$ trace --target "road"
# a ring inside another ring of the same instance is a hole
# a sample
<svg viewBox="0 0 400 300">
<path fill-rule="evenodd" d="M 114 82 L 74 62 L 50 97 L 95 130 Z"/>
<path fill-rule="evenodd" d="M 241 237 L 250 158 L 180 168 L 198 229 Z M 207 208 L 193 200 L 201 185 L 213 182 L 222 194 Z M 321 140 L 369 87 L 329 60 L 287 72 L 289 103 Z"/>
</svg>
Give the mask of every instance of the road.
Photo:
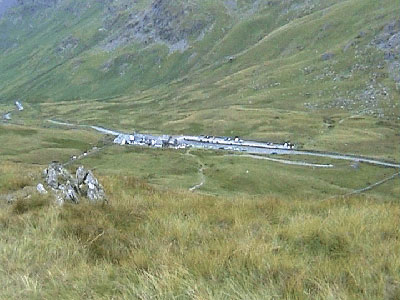
<svg viewBox="0 0 400 300">
<path fill-rule="evenodd" d="M 231 157 L 231 156 L 236 157 L 241 157 L 257 159 L 266 160 L 281 163 L 281 164 L 294 165 L 309 167 L 318 168 L 333 168 L 334 166 L 335 165 L 329 164 L 321 164 L 309 163 L 301 161 L 295 161 L 280 159 L 276 159 L 268 157 L 263 156 L 243 154 L 244 155 L 237 155 L 239 154 L 233 155 L 234 154 L 230 155 L 226 155 L 226 156 Z"/>
<path fill-rule="evenodd" d="M 256 144 L 259 146 L 251 146 L 241 145 L 238 143 L 231 145 L 206 142 L 194 141 L 192 136 L 169 136 L 178 141 L 178 145 L 173 147 L 177 148 L 182 147 L 211 150 L 221 150 L 239 152 L 247 154 L 266 155 L 297 155 L 318 157 L 339 160 L 345 160 L 355 162 L 360 162 L 380 166 L 392 168 L 400 168 L 400 164 L 395 162 L 390 162 L 356 155 L 335 153 L 323 152 L 307 150 L 285 149 L 278 145 L 280 148 L 275 148 L 274 144 L 248 141 L 244 141 L 243 144 L 250 143 Z M 97 126 L 83 125 L 76 125 L 69 123 L 51 120 L 49 120 L 50 123 L 67 126 L 74 126 L 90 128 L 99 132 L 115 136 L 123 136 L 129 137 L 129 134 Z M 154 138 L 156 137 L 152 135 L 140 135 Z"/>
<path fill-rule="evenodd" d="M 103 127 L 87 125 L 78 125 L 66 122 L 59 121 L 53 120 L 48 120 L 50 123 L 63 126 L 73 127 L 77 127 L 90 128 L 102 133 L 105 134 L 116 136 L 121 135 L 122 133 L 104 128 Z"/>
<path fill-rule="evenodd" d="M 274 154 L 281 155 L 298 155 L 319 157 L 340 160 L 346 160 L 356 162 L 360 162 L 387 167 L 394 168 L 400 168 L 400 164 L 392 162 L 388 162 L 371 158 L 362 157 L 362 156 L 344 154 L 334 153 L 321 152 L 302 150 L 288 149 L 266 148 L 246 146 L 223 146 L 216 144 L 193 142 L 188 142 L 187 144 L 192 147 L 202 149 L 222 150 L 235 151 L 242 152 L 247 154 L 270 155 Z"/>
</svg>

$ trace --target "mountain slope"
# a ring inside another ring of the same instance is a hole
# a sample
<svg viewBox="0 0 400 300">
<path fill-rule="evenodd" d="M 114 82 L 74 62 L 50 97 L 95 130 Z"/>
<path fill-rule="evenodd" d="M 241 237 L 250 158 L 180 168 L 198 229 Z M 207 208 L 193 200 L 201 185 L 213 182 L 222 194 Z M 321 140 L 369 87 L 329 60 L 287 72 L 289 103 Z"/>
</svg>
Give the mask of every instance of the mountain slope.
<svg viewBox="0 0 400 300">
<path fill-rule="evenodd" d="M 5 13 L 9 10 L 8 9 L 15 5 L 17 1 L 15 0 L 0 0 L 0 17 Z"/>
<path fill-rule="evenodd" d="M 395 0 L 375 1 L 370 0 L 328 1 L 182 1 L 86 1 L 61 0 L 57 1 L 23 1 L 0 21 L 1 47 L 0 64 L 0 101 L 7 103 L 18 98 L 31 105 L 31 119 L 58 118 L 74 122 L 100 125 L 129 130 L 135 129 L 156 132 L 228 135 L 238 134 L 253 138 L 280 141 L 288 139 L 310 148 L 378 155 L 393 159 L 398 158 L 399 98 L 398 56 L 400 25 L 396 10 L 398 5 Z M 370 143 L 378 145 L 376 149 L 369 147 Z M 363 117 L 358 122 L 353 116 Z"/>
<path fill-rule="evenodd" d="M 208 65 L 226 62 L 227 57 L 239 55 L 243 50 L 240 63 L 235 63 L 235 72 L 268 60 L 282 58 L 281 66 L 290 63 L 290 56 L 298 61 L 299 57 L 310 58 L 310 53 L 329 51 L 338 44 L 344 44 L 368 26 L 371 35 L 394 16 L 395 1 L 386 1 L 384 6 L 370 1 L 270 1 L 266 4 L 256 1 L 141 1 L 137 3 L 105 1 L 87 1 L 83 3 L 65 0 L 61 1 L 25 1 L 11 14 L 1 22 L 0 30 L 2 34 L 1 77 L 2 96 L 13 97 L 22 92 L 34 101 L 43 101 L 43 98 L 68 99 L 79 97 L 98 97 L 125 94 L 137 89 L 144 89 L 185 76 Z M 231 66 L 222 70 L 221 76 L 232 74 Z M 367 20 L 376 16 L 384 19 L 367 24 Z M 347 8 L 354 14 L 344 17 L 343 13 Z M 270 45 L 276 41 L 281 41 L 274 46 Z"/>
<path fill-rule="evenodd" d="M 17 0 L 17 4 L 0 17 L 0 241 L 0 299 L 82 299 L 175 299 L 400 299 L 400 244 L 399 169 L 365 163 L 359 156 L 400 163 L 399 75 L 400 27 L 398 0 L 102 0 Z M 114 137 L 101 134 L 88 125 L 102 126 L 120 132 L 133 133 L 240 136 L 245 139 L 281 143 L 290 141 L 305 153 L 321 151 L 358 155 L 358 161 L 306 155 L 280 155 L 252 156 L 233 151 L 138 147 L 113 144 Z M 37 183 L 43 183 L 42 172 L 53 161 L 63 162 L 72 173 L 81 165 L 92 170 L 104 188 L 109 201 L 107 205 L 77 204 L 55 205 L 52 193 L 44 195 L 35 194 Z M 25 106 L 21 111 L 14 105 L 17 99 Z"/>
</svg>

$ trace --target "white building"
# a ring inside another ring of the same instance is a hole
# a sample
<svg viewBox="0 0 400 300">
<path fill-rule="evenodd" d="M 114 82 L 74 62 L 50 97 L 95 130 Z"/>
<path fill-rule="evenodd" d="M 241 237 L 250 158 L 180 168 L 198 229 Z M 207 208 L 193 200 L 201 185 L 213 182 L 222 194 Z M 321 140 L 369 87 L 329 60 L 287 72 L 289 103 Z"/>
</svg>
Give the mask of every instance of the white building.
<svg viewBox="0 0 400 300">
<path fill-rule="evenodd" d="M 24 108 L 20 102 L 18 101 L 16 101 L 15 104 L 18 110 L 20 111 L 24 110 Z"/>
</svg>

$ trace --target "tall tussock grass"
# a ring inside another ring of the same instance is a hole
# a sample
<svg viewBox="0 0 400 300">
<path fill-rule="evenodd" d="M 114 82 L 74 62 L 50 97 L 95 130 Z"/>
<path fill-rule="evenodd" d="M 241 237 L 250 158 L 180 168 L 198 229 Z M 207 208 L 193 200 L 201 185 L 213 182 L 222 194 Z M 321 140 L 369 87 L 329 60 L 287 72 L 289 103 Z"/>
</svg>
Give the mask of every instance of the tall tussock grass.
<svg viewBox="0 0 400 300">
<path fill-rule="evenodd" d="M 132 237 L 138 225 L 138 221 L 145 217 L 139 213 L 128 209 L 105 205 L 89 205 L 91 204 L 75 205 L 70 204 L 64 207 L 59 214 L 60 224 L 59 222 L 58 230 L 65 239 L 76 239 L 81 246 L 88 250 L 88 262 L 91 263 L 107 262 L 118 265 L 129 259 L 132 250 L 135 246 L 135 242 Z"/>
<path fill-rule="evenodd" d="M 0 280 L 4 283 L 0 289 L 0 298 L 77 299 L 83 297 L 97 299 L 336 299 L 400 299 L 400 208 L 398 202 L 382 202 L 378 199 L 361 196 L 328 200 L 267 197 L 216 197 L 175 190 L 158 190 L 132 177 L 115 175 L 101 178 L 110 199 L 109 205 L 94 205 L 86 204 L 57 206 L 40 204 L 40 200 L 29 206 L 23 201 L 1 211 L 0 220 L 0 238 L 2 242 L 0 250 Z"/>
<path fill-rule="evenodd" d="M 40 210 L 47 206 L 49 206 L 51 202 L 51 200 L 50 196 L 45 196 L 37 194 L 35 194 L 31 196 L 31 197 L 23 199 L 17 199 L 14 204 L 13 202 L 12 211 L 13 213 L 19 215 L 26 213 Z"/>
<path fill-rule="evenodd" d="M 29 169 L 24 168 L 24 165 L 8 162 L 0 162 L 0 194 L 3 193 L 19 190 L 27 186 L 32 185 L 34 181 L 33 178 L 36 172 L 32 172 L 31 166 Z"/>
</svg>

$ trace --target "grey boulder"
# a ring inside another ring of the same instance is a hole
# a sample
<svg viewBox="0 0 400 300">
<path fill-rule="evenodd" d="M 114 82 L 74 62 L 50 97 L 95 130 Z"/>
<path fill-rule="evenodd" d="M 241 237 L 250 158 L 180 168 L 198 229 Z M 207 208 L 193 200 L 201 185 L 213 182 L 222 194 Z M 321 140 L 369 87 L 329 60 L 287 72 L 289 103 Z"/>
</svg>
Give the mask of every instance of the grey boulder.
<svg viewBox="0 0 400 300">
<path fill-rule="evenodd" d="M 39 183 L 36 188 L 39 193 L 42 194 L 46 194 L 48 193 L 46 189 L 44 188 L 43 184 Z"/>
<path fill-rule="evenodd" d="M 103 202 L 107 201 L 105 193 L 103 188 L 91 171 L 86 169 L 82 166 L 78 167 L 74 176 L 69 173 L 60 163 L 52 163 L 44 172 L 45 180 L 46 184 L 56 193 L 56 202 L 61 205 L 66 202 L 79 203 L 81 197 L 86 197 L 91 203 Z M 37 189 L 39 192 L 46 189 L 42 186 L 38 185 Z"/>
<path fill-rule="evenodd" d="M 86 170 L 82 165 L 76 170 L 76 178 L 81 195 L 87 197 L 90 202 L 96 202 L 107 201 L 104 189 L 97 179 L 90 170 Z"/>
</svg>

